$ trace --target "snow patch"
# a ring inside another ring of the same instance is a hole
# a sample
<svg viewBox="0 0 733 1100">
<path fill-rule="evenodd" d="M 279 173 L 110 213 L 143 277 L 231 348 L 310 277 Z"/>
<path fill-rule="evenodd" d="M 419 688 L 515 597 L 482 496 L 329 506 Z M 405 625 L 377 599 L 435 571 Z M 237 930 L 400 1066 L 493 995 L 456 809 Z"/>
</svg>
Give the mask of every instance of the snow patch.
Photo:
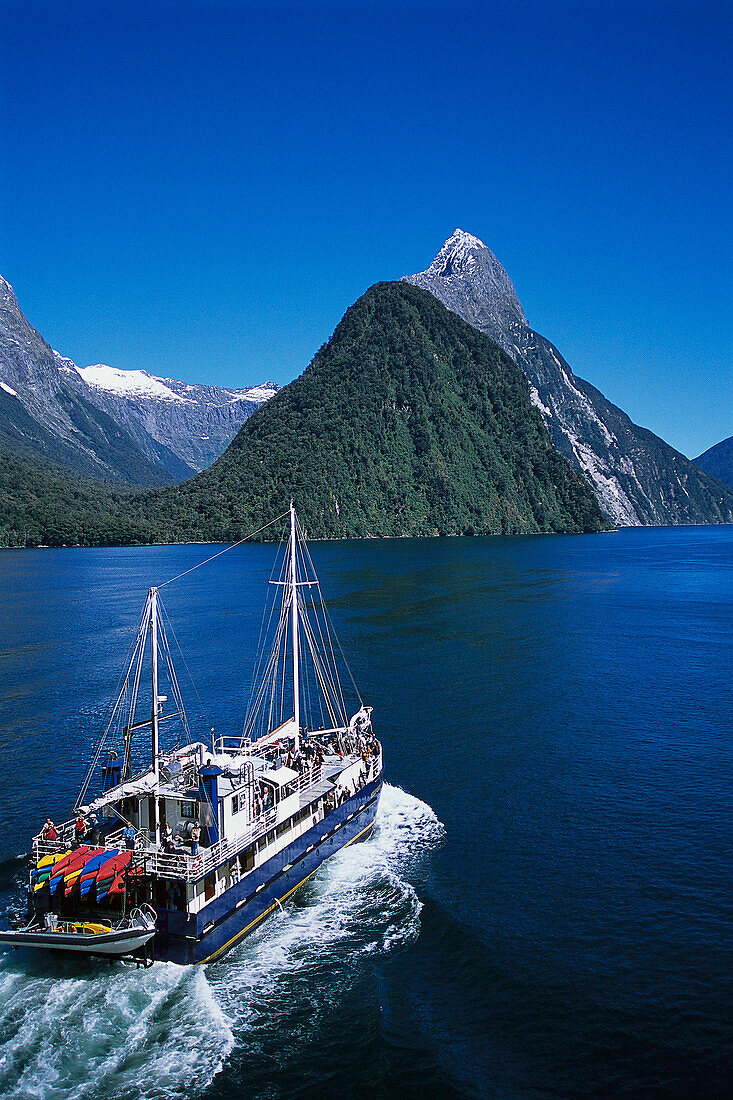
<svg viewBox="0 0 733 1100">
<path fill-rule="evenodd" d="M 244 400 L 263 403 L 276 394 L 278 388 L 265 385 L 249 388 L 244 392 L 233 397 L 233 401 L 240 401 Z"/>
<path fill-rule="evenodd" d="M 487 249 L 485 243 L 475 236 L 457 227 L 447 243 L 453 243 L 462 245 L 466 249 L 474 248 L 475 249 Z"/>
<path fill-rule="evenodd" d="M 144 397 L 173 402 L 190 404 L 190 400 L 175 393 L 158 378 L 143 370 L 123 370 L 114 368 L 104 364 L 99 364 L 81 368 L 75 368 L 84 381 L 91 386 L 124 397 Z"/>
</svg>

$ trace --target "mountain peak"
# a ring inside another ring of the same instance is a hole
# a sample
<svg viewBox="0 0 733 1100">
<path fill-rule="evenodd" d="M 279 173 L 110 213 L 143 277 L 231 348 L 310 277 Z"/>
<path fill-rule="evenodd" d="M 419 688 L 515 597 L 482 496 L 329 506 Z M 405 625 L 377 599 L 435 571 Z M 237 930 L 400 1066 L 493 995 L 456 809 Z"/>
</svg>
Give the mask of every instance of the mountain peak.
<svg viewBox="0 0 733 1100">
<path fill-rule="evenodd" d="M 16 314 L 20 312 L 18 302 L 13 288 L 9 282 L 0 274 L 0 309 L 11 311 Z"/>
<path fill-rule="evenodd" d="M 466 248 L 470 248 L 482 250 L 487 248 L 484 242 L 472 234 L 460 228 L 456 228 L 451 236 L 445 244 L 452 242 L 461 245 Z"/>
<path fill-rule="evenodd" d="M 447 239 L 426 271 L 405 278 L 406 280 L 429 291 L 442 300 L 445 292 L 459 295 L 463 301 L 466 319 L 480 329 L 492 321 L 503 328 L 512 323 L 527 324 L 522 308 L 513 285 L 506 271 L 489 248 L 477 237 L 457 227 L 451 236 Z"/>
</svg>

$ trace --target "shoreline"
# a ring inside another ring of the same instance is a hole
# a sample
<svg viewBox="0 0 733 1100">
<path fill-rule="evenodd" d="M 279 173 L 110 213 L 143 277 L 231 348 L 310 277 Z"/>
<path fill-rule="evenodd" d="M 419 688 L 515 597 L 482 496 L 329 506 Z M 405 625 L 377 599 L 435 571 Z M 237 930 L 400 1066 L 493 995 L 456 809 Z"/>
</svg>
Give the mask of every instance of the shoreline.
<svg viewBox="0 0 733 1100">
<path fill-rule="evenodd" d="M 514 539 L 556 537 L 560 538 L 618 534 L 624 531 L 643 530 L 664 530 L 721 528 L 732 527 L 733 523 L 712 523 L 708 524 L 664 524 L 632 525 L 625 527 L 613 527 L 600 531 L 566 532 L 524 532 L 507 534 L 499 533 L 476 534 L 353 536 L 310 538 L 310 543 L 375 542 L 417 540 L 421 541 L 453 539 Z M 145 549 L 196 546 L 209 547 L 235 547 L 237 543 L 229 543 L 218 540 L 207 541 L 199 540 L 158 543 L 106 543 L 93 545 L 67 544 L 56 546 L 41 544 L 34 546 L 10 546 L 0 547 L 0 552 L 21 552 L 39 550 L 100 550 L 123 549 Z M 281 540 L 269 539 L 249 540 L 251 545 L 275 545 Z"/>
</svg>

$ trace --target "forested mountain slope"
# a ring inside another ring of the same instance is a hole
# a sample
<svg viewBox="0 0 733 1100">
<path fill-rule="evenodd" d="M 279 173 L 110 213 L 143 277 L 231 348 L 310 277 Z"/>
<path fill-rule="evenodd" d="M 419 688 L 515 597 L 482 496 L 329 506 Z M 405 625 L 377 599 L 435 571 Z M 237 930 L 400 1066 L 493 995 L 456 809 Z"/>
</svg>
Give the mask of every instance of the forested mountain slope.
<svg viewBox="0 0 733 1100">
<path fill-rule="evenodd" d="M 153 494 L 154 505 L 138 497 L 139 519 L 146 515 L 154 540 L 232 539 L 282 511 L 293 495 L 302 523 L 312 537 L 339 537 L 601 530 L 605 523 L 591 490 L 556 450 L 530 397 L 527 382 L 519 368 L 495 343 L 443 307 L 433 296 L 404 282 L 376 284 L 348 310 L 329 342 L 320 350 L 304 374 L 274 396 L 248 420 L 223 456 L 209 469 L 185 484 Z"/>
<path fill-rule="evenodd" d="M 244 425 L 226 452 L 213 466 L 181 485 L 143 492 L 100 492 L 99 486 L 80 481 L 65 491 L 52 470 L 35 484 L 30 510 L 16 500 L 11 511 L 13 531 L 22 523 L 35 543 L 74 544 L 234 540 L 285 510 L 292 495 L 310 537 L 327 537 L 599 531 L 606 525 L 592 492 L 552 444 L 519 368 L 495 343 L 446 309 L 431 294 L 405 283 L 382 283 L 370 289 L 348 312 L 303 375 L 270 399 Z M 47 514 L 47 501 L 64 490 L 73 506 Z"/>
</svg>

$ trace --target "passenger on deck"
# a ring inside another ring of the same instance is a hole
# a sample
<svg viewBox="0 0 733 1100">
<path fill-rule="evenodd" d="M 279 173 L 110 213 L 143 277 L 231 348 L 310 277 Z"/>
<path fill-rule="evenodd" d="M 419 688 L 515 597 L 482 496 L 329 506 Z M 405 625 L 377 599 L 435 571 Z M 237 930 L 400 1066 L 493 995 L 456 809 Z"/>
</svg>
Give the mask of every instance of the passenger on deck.
<svg viewBox="0 0 733 1100">
<path fill-rule="evenodd" d="M 128 824 L 125 828 L 122 833 L 126 849 L 131 851 L 134 850 L 135 844 L 136 831 L 132 825 Z"/>
<path fill-rule="evenodd" d="M 195 857 L 198 853 L 201 832 L 201 828 L 198 822 L 194 822 L 191 832 L 192 850 L 191 854 Z"/>
<path fill-rule="evenodd" d="M 96 814 L 92 813 L 89 818 L 89 828 L 90 834 L 89 838 L 91 846 L 97 846 L 99 841 L 99 823 Z"/>
<path fill-rule="evenodd" d="M 47 817 L 41 832 L 42 839 L 50 843 L 56 843 L 60 839 L 54 823 L 50 817 Z"/>
<path fill-rule="evenodd" d="M 162 836 L 162 845 L 163 849 L 166 854 L 173 854 L 181 850 L 180 842 L 180 837 L 173 834 L 170 824 L 166 823 Z"/>
<path fill-rule="evenodd" d="M 78 846 L 81 842 L 86 834 L 87 828 L 86 822 L 83 816 L 80 813 L 74 823 L 74 845 Z"/>
</svg>

